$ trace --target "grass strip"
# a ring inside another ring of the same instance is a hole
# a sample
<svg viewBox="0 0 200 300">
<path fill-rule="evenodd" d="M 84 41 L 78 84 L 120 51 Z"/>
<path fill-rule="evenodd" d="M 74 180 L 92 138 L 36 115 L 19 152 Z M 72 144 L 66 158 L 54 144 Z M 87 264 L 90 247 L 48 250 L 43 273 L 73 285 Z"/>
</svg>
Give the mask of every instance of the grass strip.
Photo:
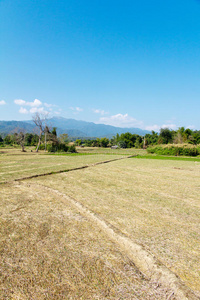
<svg viewBox="0 0 200 300">
<path fill-rule="evenodd" d="M 152 155 L 148 155 L 140 156 L 142 155 L 139 155 L 135 156 L 131 156 L 134 158 L 148 159 L 163 160 L 170 160 L 185 161 L 189 161 L 200 162 L 200 158 L 188 157 L 182 157 L 166 156 L 162 156 L 158 155 L 156 156 Z"/>
<path fill-rule="evenodd" d="M 40 153 L 43 155 L 47 155 L 62 156 L 81 156 L 96 155 L 103 155 L 101 154 L 110 155 L 120 155 L 118 154 L 125 156 L 128 154 L 124 153 L 106 153 L 108 152 L 102 153 L 95 153 L 97 152 L 93 153 L 86 152 L 84 153 L 67 153 L 61 152 L 63 153 Z"/>
</svg>

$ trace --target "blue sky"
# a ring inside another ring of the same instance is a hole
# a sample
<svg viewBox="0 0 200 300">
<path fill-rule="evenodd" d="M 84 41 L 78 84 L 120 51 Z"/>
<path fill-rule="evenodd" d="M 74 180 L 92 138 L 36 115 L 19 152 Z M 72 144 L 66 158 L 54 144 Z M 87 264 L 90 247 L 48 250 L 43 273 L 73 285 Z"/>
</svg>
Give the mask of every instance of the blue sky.
<svg viewBox="0 0 200 300">
<path fill-rule="evenodd" d="M 189 127 L 193 129 L 200 129 L 200 1 L 194 0 L 169 0 L 165 1 L 155 0 L 114 0 L 58 0 L 0 0 L 0 120 L 29 120 L 35 112 L 49 112 L 49 117 L 54 115 L 123 127 L 136 127 L 152 130 L 157 130 L 161 127 L 168 127 L 174 129 L 180 126 Z"/>
</svg>

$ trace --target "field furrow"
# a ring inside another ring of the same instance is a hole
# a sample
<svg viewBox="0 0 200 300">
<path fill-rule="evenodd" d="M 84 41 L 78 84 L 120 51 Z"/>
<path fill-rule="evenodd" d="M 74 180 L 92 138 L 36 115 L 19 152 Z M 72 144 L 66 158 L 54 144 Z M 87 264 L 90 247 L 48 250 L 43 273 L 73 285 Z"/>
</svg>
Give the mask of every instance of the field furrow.
<svg viewBox="0 0 200 300">
<path fill-rule="evenodd" d="M 70 198 L 36 184 L 10 183 L 1 186 L 0 202 L 1 206 L 0 227 L 1 231 L 0 248 L 1 269 L 0 284 L 0 299 L 7 299 L 114 299 L 150 299 L 169 299 L 180 299 L 175 296 L 173 289 L 148 278 L 141 274 L 127 254 L 114 239 L 108 238 L 107 233 L 82 211 L 78 207 L 74 206 Z"/>
<path fill-rule="evenodd" d="M 115 162 L 105 165 L 100 165 L 90 169 L 79 170 L 70 174 L 66 173 L 58 175 L 54 175 L 49 178 L 42 178 L 35 180 L 40 184 L 57 189 L 61 192 L 74 198 L 92 211 L 117 228 L 137 244 L 142 245 L 147 250 L 154 254 L 162 263 L 179 276 L 190 287 L 199 293 L 200 269 L 200 228 L 199 219 L 200 215 L 199 202 L 199 188 L 200 170 L 198 164 L 191 162 L 142 160 L 134 158 Z M 184 171 L 174 169 L 174 167 L 184 167 Z"/>
<path fill-rule="evenodd" d="M 52 155 L 28 153 L 18 155 L 18 153 L 0 154 L 0 233 L 0 299 L 150 299 L 200 299 L 200 196 L 200 164 L 198 160 L 153 159 L 127 158 L 128 154 L 133 156 L 137 152 L 126 151 L 110 152 L 106 150 L 99 154 L 96 148 L 93 153 L 81 153 L 73 155 Z"/>
</svg>

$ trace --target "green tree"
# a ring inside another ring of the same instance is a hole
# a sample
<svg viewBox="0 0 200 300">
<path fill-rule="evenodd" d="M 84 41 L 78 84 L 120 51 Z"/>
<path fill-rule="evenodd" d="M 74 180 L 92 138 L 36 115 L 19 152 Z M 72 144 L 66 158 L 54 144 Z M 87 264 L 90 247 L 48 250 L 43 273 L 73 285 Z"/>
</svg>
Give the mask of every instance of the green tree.
<svg viewBox="0 0 200 300">
<path fill-rule="evenodd" d="M 4 141 L 5 144 L 10 145 L 14 143 L 13 136 L 14 135 L 9 134 L 5 136 Z"/>
<path fill-rule="evenodd" d="M 163 144 L 167 144 L 172 142 L 172 136 L 173 138 L 172 131 L 168 128 L 161 128 L 159 137 L 162 138 Z"/>
<path fill-rule="evenodd" d="M 145 137 L 147 145 L 156 145 L 158 142 L 158 133 L 157 133 L 154 131 L 152 131 L 151 134 L 146 134 Z"/>
<path fill-rule="evenodd" d="M 200 144 L 200 131 L 194 131 L 192 135 L 194 144 L 197 144 L 195 145 Z"/>
<path fill-rule="evenodd" d="M 122 148 L 127 148 L 126 142 L 122 140 L 121 139 L 118 143 L 119 147 Z"/>
<path fill-rule="evenodd" d="M 82 144 L 82 140 L 81 139 L 77 139 L 75 142 L 75 143 L 76 146 L 80 146 Z"/>
<path fill-rule="evenodd" d="M 136 139 L 135 144 L 134 143 L 135 148 L 142 148 L 143 146 L 142 137 L 138 135 Z"/>
<path fill-rule="evenodd" d="M 109 139 L 105 137 L 103 138 L 101 138 L 100 141 L 100 146 L 102 147 L 106 147 L 104 148 L 108 147 L 109 143 Z"/>
<path fill-rule="evenodd" d="M 57 137 L 57 133 L 56 129 L 58 128 L 54 127 L 53 128 L 51 132 L 51 134 Z"/>
<path fill-rule="evenodd" d="M 117 133 L 116 140 L 117 144 L 121 147 L 126 148 L 130 148 L 135 147 L 135 145 L 136 141 L 139 136 L 140 135 L 134 134 L 129 133 L 131 132 L 125 132 L 127 133 L 123 133 L 119 136 Z"/>
<path fill-rule="evenodd" d="M 38 142 L 38 135 L 36 134 L 30 133 L 26 133 L 25 136 L 25 146 L 35 146 Z"/>
</svg>

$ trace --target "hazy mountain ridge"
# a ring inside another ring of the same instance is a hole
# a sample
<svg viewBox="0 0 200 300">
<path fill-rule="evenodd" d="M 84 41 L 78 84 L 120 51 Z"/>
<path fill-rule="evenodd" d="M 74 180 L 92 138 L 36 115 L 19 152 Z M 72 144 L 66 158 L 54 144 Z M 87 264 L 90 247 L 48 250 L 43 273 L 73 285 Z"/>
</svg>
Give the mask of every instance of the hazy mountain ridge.
<svg viewBox="0 0 200 300">
<path fill-rule="evenodd" d="M 21 130 L 22 130 L 26 132 L 33 132 L 35 128 L 35 125 L 32 124 L 25 121 L 0 121 L 0 134 L 6 135 L 6 134 L 18 132 Z"/>
<path fill-rule="evenodd" d="M 118 133 L 120 134 L 122 133 L 129 132 L 133 134 L 144 135 L 150 131 L 134 128 L 127 128 L 115 127 L 110 125 L 100 124 L 96 124 L 92 122 L 81 121 L 73 119 L 68 119 L 61 117 L 53 117 L 47 121 L 49 127 L 56 127 L 58 135 L 66 132 L 69 136 L 78 137 L 108 137 L 110 138 Z M 17 131 L 22 130 L 26 132 L 35 132 L 36 128 L 32 120 L 26 121 L 0 121 L 0 134 L 4 134 L 13 133 L 17 128 Z"/>
</svg>

